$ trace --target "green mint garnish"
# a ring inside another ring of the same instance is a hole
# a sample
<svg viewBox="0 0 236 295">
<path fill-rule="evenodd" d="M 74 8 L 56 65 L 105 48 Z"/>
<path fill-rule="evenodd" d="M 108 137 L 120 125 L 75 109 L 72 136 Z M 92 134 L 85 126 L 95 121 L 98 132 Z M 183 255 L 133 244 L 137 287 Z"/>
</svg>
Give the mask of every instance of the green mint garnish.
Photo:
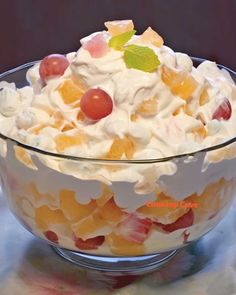
<svg viewBox="0 0 236 295">
<path fill-rule="evenodd" d="M 112 37 L 109 41 L 109 47 L 110 47 L 116 50 L 120 50 L 120 51 L 124 50 L 124 46 L 132 37 L 136 32 L 135 30 L 131 30 L 131 31 L 126 32 L 116 36 Z"/>
<path fill-rule="evenodd" d="M 126 64 L 127 67 L 130 68 L 136 69 L 147 72 L 152 72 L 156 70 L 160 64 L 158 57 L 153 50 L 148 47 L 141 46 L 135 45 L 130 45 L 125 48 L 124 55 L 124 60 Z"/>
</svg>

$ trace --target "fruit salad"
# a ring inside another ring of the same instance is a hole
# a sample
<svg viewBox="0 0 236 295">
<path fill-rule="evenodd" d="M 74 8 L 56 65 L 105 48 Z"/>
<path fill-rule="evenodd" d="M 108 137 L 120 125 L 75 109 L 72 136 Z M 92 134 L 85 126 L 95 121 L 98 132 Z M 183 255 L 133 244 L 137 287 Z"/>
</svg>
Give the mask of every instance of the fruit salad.
<svg viewBox="0 0 236 295">
<path fill-rule="evenodd" d="M 131 20 L 105 22 L 105 31 L 96 32 L 82 39 L 79 51 L 65 54 L 50 54 L 28 70 L 26 77 L 29 85 L 18 89 L 14 83 L 0 82 L 0 133 L 13 140 L 0 141 L 0 164 L 3 186 L 8 196 L 11 208 L 23 225 L 36 235 L 59 247 L 99 255 L 132 256 L 161 252 L 179 248 L 187 243 L 197 239 L 216 225 L 222 218 L 230 206 L 236 187 L 236 149 L 233 143 L 208 151 L 204 149 L 224 143 L 236 136 L 236 86 L 229 73 L 210 61 L 205 61 L 196 67 L 188 55 L 174 51 L 165 45 L 162 36 L 149 26 L 142 34 L 137 33 Z"/>
</svg>

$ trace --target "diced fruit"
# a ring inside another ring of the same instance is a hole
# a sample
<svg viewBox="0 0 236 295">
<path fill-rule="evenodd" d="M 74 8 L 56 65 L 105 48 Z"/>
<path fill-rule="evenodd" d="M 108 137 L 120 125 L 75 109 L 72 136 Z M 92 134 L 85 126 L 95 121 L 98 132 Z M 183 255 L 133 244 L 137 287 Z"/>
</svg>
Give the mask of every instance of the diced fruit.
<svg viewBox="0 0 236 295">
<path fill-rule="evenodd" d="M 131 114 L 130 120 L 133 122 L 136 122 L 138 119 L 138 115 L 136 113 L 132 113 L 134 114 Z"/>
<path fill-rule="evenodd" d="M 208 92 L 207 89 L 208 88 L 204 88 L 200 96 L 199 102 L 200 106 L 201 106 L 208 102 L 209 98 Z"/>
<path fill-rule="evenodd" d="M 84 116 L 83 112 L 79 111 L 77 116 L 77 120 L 82 122 L 85 121 L 85 114 Z"/>
<path fill-rule="evenodd" d="M 103 207 L 113 196 L 114 193 L 110 190 L 108 186 L 104 184 L 102 184 L 102 193 L 96 200 L 96 202 L 99 207 Z"/>
<path fill-rule="evenodd" d="M 152 206 L 147 204 L 143 206 L 138 209 L 138 212 L 141 213 L 150 218 L 164 224 L 167 224 L 175 222 L 178 218 L 185 214 L 188 210 L 188 208 L 184 208 L 180 206 L 179 205 L 175 200 L 161 193 L 162 194 L 158 194 L 158 196 L 154 203 L 155 203 L 155 205 L 159 203 L 161 205 L 157 206 Z"/>
<path fill-rule="evenodd" d="M 60 207 L 63 213 L 67 219 L 73 222 L 76 222 L 88 216 L 94 211 L 97 206 L 96 205 L 96 201 L 92 201 L 86 205 L 80 204 L 76 200 L 76 196 L 74 191 L 64 189 L 60 191 Z"/>
<path fill-rule="evenodd" d="M 54 210 L 50 209 L 48 206 L 44 205 L 40 207 L 35 209 L 35 220 L 36 224 L 39 229 L 48 229 L 50 225 L 59 224 L 65 224 L 68 222 L 61 210 L 58 209 Z"/>
<path fill-rule="evenodd" d="M 96 249 L 104 243 L 105 239 L 105 237 L 103 236 L 98 236 L 96 237 L 84 240 L 80 238 L 76 238 L 75 241 L 75 246 L 81 250 L 92 250 Z"/>
<path fill-rule="evenodd" d="M 157 113 L 157 100 L 155 97 L 144 101 L 143 102 L 139 107 L 137 110 L 137 112 L 143 115 L 156 115 Z"/>
<path fill-rule="evenodd" d="M 171 232 L 176 231 L 176 230 L 189 227 L 193 225 L 194 217 L 193 211 L 191 208 L 187 213 L 182 216 L 173 223 L 169 224 L 158 224 L 164 231 Z"/>
<path fill-rule="evenodd" d="M 111 223 L 111 224 L 114 223 L 116 224 L 120 222 L 121 218 L 123 217 L 125 213 L 117 206 L 113 198 L 112 198 L 102 207 L 98 209 L 98 214 L 100 214 L 101 218 L 105 220 L 108 224 Z"/>
<path fill-rule="evenodd" d="M 162 68 L 162 81 L 170 88 L 171 92 L 175 95 L 177 95 L 186 100 L 188 100 L 195 90 L 197 86 L 197 82 L 195 80 L 191 75 L 191 74 L 184 72 L 185 71 L 174 70 L 164 65 Z"/>
<path fill-rule="evenodd" d="M 131 256 L 140 255 L 144 254 L 144 246 L 138 243 L 132 242 L 125 239 L 115 233 L 112 233 L 106 236 L 106 240 L 112 252 L 117 255 L 122 255 L 120 256 L 126 255 Z"/>
<path fill-rule="evenodd" d="M 39 73 L 41 78 L 43 82 L 49 78 L 55 77 L 58 76 L 62 76 L 69 65 L 69 61 L 67 59 L 64 55 L 57 54 L 53 54 L 46 57 L 41 61 L 39 69 Z"/>
<path fill-rule="evenodd" d="M 18 160 L 22 163 L 28 167 L 32 168 L 36 168 L 36 167 L 33 162 L 30 155 L 25 149 L 21 147 L 16 146 L 14 147 L 15 151 L 15 155 Z"/>
<path fill-rule="evenodd" d="M 122 156 L 124 153 L 127 158 L 128 159 L 132 159 L 135 151 L 135 146 L 133 141 L 128 137 L 122 139 L 118 138 L 114 140 L 108 153 L 107 158 L 110 159 L 118 160 L 121 159 Z"/>
<path fill-rule="evenodd" d="M 108 30 L 109 34 L 112 36 L 120 35 L 121 34 L 126 32 L 131 31 L 134 29 L 134 25 L 132 20 L 120 20 L 116 21 L 111 21 L 105 22 L 105 25 Z"/>
<path fill-rule="evenodd" d="M 54 243 L 58 243 L 58 237 L 56 233 L 52 231 L 48 230 L 49 231 L 44 232 L 45 237 L 50 241 Z"/>
<path fill-rule="evenodd" d="M 142 244 L 146 239 L 148 235 L 152 225 L 152 221 L 148 218 L 144 219 L 139 218 L 134 214 L 130 214 L 129 216 L 118 225 L 117 232 L 120 236 L 126 240 L 140 244 Z"/>
<path fill-rule="evenodd" d="M 64 134 L 60 134 L 55 137 L 55 142 L 57 147 L 57 151 L 60 152 L 62 152 L 67 148 L 78 145 L 82 144 L 84 140 L 84 136 L 79 132 L 75 133 L 77 134 L 72 135 Z"/>
<path fill-rule="evenodd" d="M 141 40 L 144 42 L 149 42 L 153 44 L 154 46 L 161 47 L 164 43 L 164 41 L 162 37 L 155 31 L 150 27 L 148 27 L 148 28 L 141 36 Z"/>
<path fill-rule="evenodd" d="M 83 219 L 78 222 L 72 224 L 72 229 L 76 237 L 78 237 L 82 238 L 87 237 L 87 235 L 95 233 L 99 230 L 103 228 L 107 225 L 106 221 L 102 218 L 100 214 L 96 212 L 94 212 L 94 213 Z"/>
<path fill-rule="evenodd" d="M 108 51 L 109 51 L 109 47 L 103 34 L 104 33 L 100 33 L 96 35 L 91 39 L 84 44 L 83 43 L 83 48 L 87 50 L 93 58 L 99 58 L 105 56 Z"/>
<path fill-rule="evenodd" d="M 77 84 L 72 80 L 70 79 L 68 79 L 64 81 L 63 84 L 59 86 L 58 90 L 63 99 L 64 103 L 67 104 L 71 104 L 80 100 L 81 96 L 83 95 L 84 91 L 81 85 Z"/>
<path fill-rule="evenodd" d="M 202 138 L 206 138 L 207 136 L 207 131 L 205 127 L 203 126 L 199 128 L 194 131 L 195 135 L 198 137 Z"/>
<path fill-rule="evenodd" d="M 172 89 L 172 87 L 181 83 L 184 79 L 186 75 L 187 74 L 182 71 L 174 70 L 164 65 L 163 64 L 161 76 L 162 80 L 166 85 Z"/>
<path fill-rule="evenodd" d="M 229 120 L 231 116 L 232 112 L 232 108 L 230 103 L 228 99 L 225 96 L 219 103 L 218 107 L 216 109 L 213 114 L 212 119 L 221 120 Z"/>
<path fill-rule="evenodd" d="M 186 100 L 188 100 L 191 95 L 192 95 L 195 90 L 197 86 L 197 84 L 193 77 L 192 77 L 189 75 L 179 84 L 172 87 L 172 90 L 173 94 L 177 95 Z"/>
<path fill-rule="evenodd" d="M 82 112 L 84 113 L 86 117 L 92 120 L 99 120 L 107 116 L 112 113 L 113 107 L 113 102 L 110 96 L 103 90 L 99 88 L 95 89 L 90 89 L 86 92 L 84 94 L 81 98 L 80 105 Z"/>
</svg>

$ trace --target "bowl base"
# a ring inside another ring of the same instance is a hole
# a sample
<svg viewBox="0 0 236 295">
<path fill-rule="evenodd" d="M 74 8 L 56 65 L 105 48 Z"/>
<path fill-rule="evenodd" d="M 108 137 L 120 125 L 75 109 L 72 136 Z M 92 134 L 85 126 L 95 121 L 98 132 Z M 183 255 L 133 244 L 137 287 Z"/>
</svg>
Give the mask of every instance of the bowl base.
<svg viewBox="0 0 236 295">
<path fill-rule="evenodd" d="M 67 250 L 52 246 L 53 250 L 62 257 L 68 261 L 72 262 L 78 266 L 88 270 L 98 271 L 113 275 L 125 275 L 123 274 L 132 275 L 141 275 L 149 273 L 158 269 L 176 255 L 177 250 L 172 251 L 159 254 L 155 254 L 142 256 L 122 257 L 98 256 L 89 254 L 85 254 L 78 252 Z"/>
</svg>

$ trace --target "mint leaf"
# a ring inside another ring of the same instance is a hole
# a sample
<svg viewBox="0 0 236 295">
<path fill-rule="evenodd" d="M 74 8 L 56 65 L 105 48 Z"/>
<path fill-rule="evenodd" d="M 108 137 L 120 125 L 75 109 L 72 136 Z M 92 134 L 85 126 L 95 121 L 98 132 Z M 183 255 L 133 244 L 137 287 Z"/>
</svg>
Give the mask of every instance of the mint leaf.
<svg viewBox="0 0 236 295">
<path fill-rule="evenodd" d="M 126 32 L 116 36 L 112 37 L 109 41 L 109 47 L 110 47 L 116 50 L 121 50 L 125 49 L 123 47 L 132 37 L 136 32 L 135 30 L 131 30 L 131 31 Z"/>
<path fill-rule="evenodd" d="M 158 57 L 153 50 L 148 47 L 141 46 L 135 45 L 131 45 L 127 47 L 126 46 L 124 53 L 124 60 L 128 68 L 132 68 L 147 72 L 152 72 L 156 70 L 160 64 Z"/>
</svg>

